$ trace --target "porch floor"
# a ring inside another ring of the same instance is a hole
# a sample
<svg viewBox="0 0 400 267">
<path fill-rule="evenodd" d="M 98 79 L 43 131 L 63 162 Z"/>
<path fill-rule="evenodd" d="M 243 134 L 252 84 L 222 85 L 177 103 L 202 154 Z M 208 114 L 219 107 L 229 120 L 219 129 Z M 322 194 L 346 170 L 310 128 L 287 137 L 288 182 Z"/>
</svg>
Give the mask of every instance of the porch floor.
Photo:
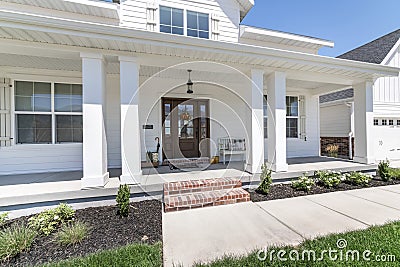
<svg viewBox="0 0 400 267">
<path fill-rule="evenodd" d="M 84 201 L 89 198 L 96 199 L 107 197 L 111 198 L 115 196 L 119 185 L 119 176 L 121 173 L 121 169 L 110 169 L 110 181 L 104 188 L 87 190 L 81 190 L 81 183 L 82 171 L 55 172 L 31 174 L 10 175 L 0 176 L 0 211 L 9 206 L 24 205 L 34 203 L 42 203 L 52 201 L 66 201 L 75 200 Z M 131 193 L 141 195 L 161 195 L 163 183 L 177 181 L 201 179 L 205 178 L 240 177 L 244 185 L 254 185 L 258 183 L 260 177 L 255 177 L 248 173 L 243 171 L 243 162 L 232 162 L 227 165 L 219 164 L 211 165 L 205 170 L 194 169 L 185 171 L 175 170 L 170 170 L 168 166 L 161 166 L 157 169 L 153 168 L 144 168 L 143 173 L 140 179 L 140 184 L 132 187 Z M 311 175 L 314 171 L 326 169 L 345 171 L 371 171 L 375 169 L 377 165 L 368 165 L 356 163 L 349 160 L 338 159 L 325 157 L 307 157 L 305 158 L 294 158 L 288 159 L 289 171 L 282 173 L 273 173 L 273 179 L 277 182 L 285 181 L 298 176 L 306 172 Z M 393 161 L 391 165 L 400 167 L 400 161 Z"/>
</svg>

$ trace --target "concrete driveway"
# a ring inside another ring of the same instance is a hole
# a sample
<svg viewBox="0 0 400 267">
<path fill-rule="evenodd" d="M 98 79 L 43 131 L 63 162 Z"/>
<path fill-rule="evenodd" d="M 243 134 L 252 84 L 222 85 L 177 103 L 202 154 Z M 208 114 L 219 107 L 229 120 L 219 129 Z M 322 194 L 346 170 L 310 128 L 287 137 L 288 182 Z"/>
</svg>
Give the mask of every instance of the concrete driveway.
<svg viewBox="0 0 400 267">
<path fill-rule="evenodd" d="M 286 199 L 255 203 L 251 202 L 225 206 L 206 208 L 163 214 L 164 266 L 190 266 L 197 262 L 207 262 L 226 255 L 242 255 L 258 249 L 275 245 L 296 245 L 304 240 L 332 233 L 344 232 L 353 230 L 364 229 L 372 225 L 379 225 L 396 220 L 400 220 L 400 185 L 380 187 Z"/>
</svg>

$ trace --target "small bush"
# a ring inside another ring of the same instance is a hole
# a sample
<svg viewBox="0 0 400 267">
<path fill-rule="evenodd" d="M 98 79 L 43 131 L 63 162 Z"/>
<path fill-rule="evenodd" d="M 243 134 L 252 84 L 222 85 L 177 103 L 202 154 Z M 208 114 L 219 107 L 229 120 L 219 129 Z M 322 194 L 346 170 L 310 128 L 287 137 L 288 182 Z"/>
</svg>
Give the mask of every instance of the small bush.
<svg viewBox="0 0 400 267">
<path fill-rule="evenodd" d="M 361 185 L 366 186 L 371 181 L 372 177 L 372 176 L 368 174 L 364 174 L 359 172 L 353 172 L 345 175 L 346 179 L 347 182 L 354 185 Z"/>
<path fill-rule="evenodd" d="M 291 183 L 291 184 L 294 189 L 303 191 L 308 192 L 311 190 L 312 186 L 316 185 L 314 179 L 311 178 L 305 175 L 300 177 L 299 178 Z"/>
<path fill-rule="evenodd" d="M 329 171 L 317 171 L 315 175 L 318 182 L 319 183 L 323 186 L 329 188 L 335 187 L 339 185 L 342 181 L 343 179 L 343 175 L 339 172 L 331 171 L 327 170 Z"/>
<path fill-rule="evenodd" d="M 0 226 L 1 228 L 4 224 L 5 226 L 5 224 L 8 219 L 8 215 L 9 213 L 7 212 L 3 212 L 5 213 L 1 213 L 0 216 Z"/>
<path fill-rule="evenodd" d="M 41 234 L 48 235 L 50 234 L 58 228 L 65 223 L 72 221 L 75 215 L 75 212 L 72 207 L 64 203 L 62 203 L 55 208 L 44 211 L 29 219 L 29 225 L 33 228 L 38 230 Z"/>
<path fill-rule="evenodd" d="M 390 181 L 392 179 L 391 174 L 390 162 L 387 160 L 383 161 L 382 161 L 379 163 L 377 172 L 380 177 L 383 181 Z"/>
<path fill-rule="evenodd" d="M 389 175 L 392 179 L 399 180 L 400 180 L 400 169 L 396 168 L 390 168 L 389 171 Z"/>
<path fill-rule="evenodd" d="M 125 184 L 126 185 L 120 185 L 116 199 L 118 210 L 118 214 L 124 217 L 127 217 L 129 214 L 130 194 L 130 190 L 129 186 Z"/>
<path fill-rule="evenodd" d="M 87 237 L 89 231 L 89 227 L 85 223 L 81 222 L 73 222 L 75 223 L 66 224 L 62 226 L 60 230 L 56 233 L 55 237 L 58 244 L 67 246 L 69 245 L 73 245 L 79 243 L 85 238 Z"/>
<path fill-rule="evenodd" d="M 20 224 L 14 224 L 9 227 L 1 231 L 0 232 L 0 260 L 7 260 L 17 255 L 23 251 L 29 249 L 33 241 L 37 234 L 35 230 L 23 224 L 19 225 Z"/>
<path fill-rule="evenodd" d="M 271 184 L 272 184 L 272 179 L 271 175 L 272 171 L 270 169 L 269 170 L 265 164 L 263 165 L 262 166 L 262 170 L 260 178 L 261 182 L 256 191 L 263 194 L 267 194 L 269 192 Z"/>
</svg>

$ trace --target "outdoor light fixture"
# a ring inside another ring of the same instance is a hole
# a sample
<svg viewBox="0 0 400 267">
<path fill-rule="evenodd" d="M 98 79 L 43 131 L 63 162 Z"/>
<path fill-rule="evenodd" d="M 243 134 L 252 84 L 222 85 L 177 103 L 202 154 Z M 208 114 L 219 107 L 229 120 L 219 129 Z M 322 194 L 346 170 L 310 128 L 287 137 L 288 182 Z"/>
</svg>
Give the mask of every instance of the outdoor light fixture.
<svg viewBox="0 0 400 267">
<path fill-rule="evenodd" d="M 192 71 L 193 70 L 187 70 L 189 74 L 189 78 L 187 84 L 187 93 L 189 94 L 193 94 L 193 82 L 191 81 L 191 77 L 190 75 Z"/>
</svg>

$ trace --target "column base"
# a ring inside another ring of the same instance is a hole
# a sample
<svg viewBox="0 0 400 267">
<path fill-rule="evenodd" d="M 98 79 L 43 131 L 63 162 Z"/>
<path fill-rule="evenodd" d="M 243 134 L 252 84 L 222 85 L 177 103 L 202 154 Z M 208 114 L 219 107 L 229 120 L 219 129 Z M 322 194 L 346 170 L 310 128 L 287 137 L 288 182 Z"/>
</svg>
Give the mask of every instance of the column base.
<svg viewBox="0 0 400 267">
<path fill-rule="evenodd" d="M 287 172 L 288 170 L 288 165 L 287 163 L 279 164 L 273 163 L 269 163 L 269 164 L 271 167 L 272 171 L 277 172 Z"/>
<path fill-rule="evenodd" d="M 365 157 L 354 156 L 353 161 L 358 163 L 369 164 L 375 164 L 376 162 L 375 158 L 371 158 Z"/>
<path fill-rule="evenodd" d="M 122 184 L 135 185 L 140 184 L 142 176 L 142 171 L 139 172 L 139 173 L 131 175 L 132 174 L 124 174 L 120 176 L 120 184 Z"/>
<path fill-rule="evenodd" d="M 81 178 L 81 188 L 83 189 L 90 188 L 94 188 L 103 187 L 108 183 L 109 179 L 109 174 L 108 172 L 104 174 L 102 175 L 104 176 L 92 177 L 85 177 Z"/>
</svg>

